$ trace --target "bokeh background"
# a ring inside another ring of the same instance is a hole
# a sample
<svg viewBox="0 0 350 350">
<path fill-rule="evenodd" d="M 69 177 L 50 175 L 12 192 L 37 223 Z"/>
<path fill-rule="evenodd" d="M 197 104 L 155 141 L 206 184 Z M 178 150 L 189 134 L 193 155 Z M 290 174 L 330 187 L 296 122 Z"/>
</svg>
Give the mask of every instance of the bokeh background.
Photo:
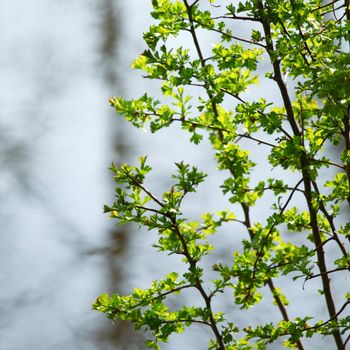
<svg viewBox="0 0 350 350">
<path fill-rule="evenodd" d="M 219 190 L 221 178 L 216 174 L 212 151 L 205 141 L 198 148 L 188 142 L 188 137 L 175 127 L 154 135 L 134 129 L 115 114 L 108 104 L 108 98 L 117 94 L 135 98 L 146 91 L 156 94 L 155 84 L 141 78 L 141 73 L 130 70 L 131 61 L 146 48 L 141 38 L 151 21 L 149 14 L 151 1 L 91 0 L 0 0 L 0 243 L 0 350 L 116 349 L 121 350 L 144 349 L 144 334 L 134 332 L 128 323 L 112 325 L 103 315 L 91 310 L 91 305 L 97 295 L 105 291 L 112 292 L 129 293 L 133 287 L 146 287 L 153 279 L 162 277 L 165 273 L 182 268 L 176 257 L 164 259 L 149 246 L 155 239 L 151 234 L 140 231 L 133 226 L 117 227 L 102 212 L 103 204 L 112 202 L 114 185 L 109 167 L 110 163 L 136 162 L 138 156 L 148 154 L 149 162 L 155 169 L 148 184 L 156 191 L 165 191 L 171 182 L 174 161 L 188 161 L 209 173 L 205 187 L 201 189 L 195 202 L 184 202 L 188 217 L 197 217 L 203 211 L 217 210 L 228 207 Z M 209 334 L 199 326 L 186 334 L 177 338 L 164 349 L 204 349 Z M 279 317 L 268 296 L 267 303 L 259 305 L 253 312 L 247 312 L 245 320 L 236 320 L 243 323 L 264 321 L 266 316 Z M 217 258 L 230 259 L 228 246 L 234 246 L 245 233 L 232 235 L 232 228 L 230 232 L 222 232 L 217 241 Z M 324 311 L 315 300 L 310 287 L 296 302 L 294 316 L 302 311 L 307 304 L 316 316 Z M 219 301 L 227 312 L 234 314 L 236 308 L 230 299 Z M 287 294 L 300 293 L 301 284 L 287 288 Z M 278 99 L 273 89 L 262 87 L 271 99 Z M 265 214 L 267 208 L 258 208 L 257 216 Z M 261 168 L 259 172 L 268 174 L 271 169 Z M 253 156 L 258 160 L 261 155 L 258 149 Z M 261 93 L 261 85 L 256 94 Z"/>
<path fill-rule="evenodd" d="M 141 80 L 141 73 L 130 70 L 131 61 L 146 49 L 141 36 L 150 23 L 150 2 L 139 0 L 129 2 L 114 0 L 36 0 L 30 3 L 24 0 L 0 1 L 0 60 L 1 64 L 0 95 L 0 286 L 0 350 L 45 349 L 143 349 L 144 336 L 134 332 L 128 324 L 112 325 L 103 315 L 91 310 L 91 305 L 97 295 L 105 291 L 127 293 L 135 286 L 147 287 L 151 280 L 169 271 L 159 268 L 159 261 L 149 245 L 151 237 L 144 237 L 133 227 L 117 228 L 102 212 L 103 204 L 112 202 L 114 185 L 109 167 L 111 163 L 136 162 L 139 155 L 148 154 L 158 174 L 152 181 L 156 188 L 165 188 L 170 182 L 172 160 L 180 162 L 188 151 L 181 143 L 175 131 L 167 131 L 155 136 L 135 130 L 117 116 L 108 104 L 108 98 L 115 95 L 136 96 L 152 89 L 151 83 Z M 198 155 L 193 152 L 186 158 L 195 162 Z"/>
</svg>

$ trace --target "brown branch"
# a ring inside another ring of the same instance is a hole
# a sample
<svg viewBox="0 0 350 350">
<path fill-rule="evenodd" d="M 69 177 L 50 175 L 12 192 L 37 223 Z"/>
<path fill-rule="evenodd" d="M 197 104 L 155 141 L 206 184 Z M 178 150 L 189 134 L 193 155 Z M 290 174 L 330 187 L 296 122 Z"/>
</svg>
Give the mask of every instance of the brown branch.
<svg viewBox="0 0 350 350">
<path fill-rule="evenodd" d="M 350 152 L 350 104 L 348 107 L 347 113 L 344 115 L 343 120 L 344 126 L 344 130 L 342 134 L 344 141 L 345 145 L 345 149 L 349 152 Z M 344 164 L 344 168 L 348 179 L 349 188 L 350 186 L 350 164 Z M 350 194 L 349 192 L 347 199 L 349 205 L 350 207 Z"/>
<path fill-rule="evenodd" d="M 247 43 L 251 45 L 255 45 L 263 48 L 266 49 L 266 46 L 258 42 L 242 38 L 238 37 L 220 30 L 215 28 L 210 28 L 211 31 L 221 34 L 223 36 L 228 37 L 231 39 L 233 39 L 242 42 Z M 195 22 L 198 24 L 201 24 L 204 28 L 205 26 L 199 22 Z"/>
<path fill-rule="evenodd" d="M 291 37 L 289 33 L 282 20 L 278 17 L 278 21 L 280 24 L 284 33 L 285 33 L 286 36 L 287 34 L 288 39 L 291 40 Z M 306 65 L 309 66 L 309 63 L 306 57 L 302 51 L 300 49 L 300 52 L 299 52 L 303 59 Z"/>
<path fill-rule="evenodd" d="M 271 277 L 267 279 L 267 284 L 280 311 L 282 316 L 285 321 L 289 321 L 290 320 L 288 315 L 287 310 L 279 295 L 278 294 L 272 278 Z M 251 241 L 253 241 L 254 237 L 254 232 L 253 234 L 251 223 L 249 210 L 249 206 L 244 203 L 241 203 L 242 208 L 245 216 L 245 225 L 248 231 Z M 299 350 L 304 350 L 304 348 L 299 338 L 296 342 L 297 346 Z M 250 288 L 249 291 L 250 293 Z"/>
<path fill-rule="evenodd" d="M 329 279 L 326 273 L 327 269 L 325 257 L 325 253 L 322 244 L 322 240 L 318 222 L 317 214 L 317 210 L 313 206 L 312 200 L 313 201 L 311 185 L 312 182 L 309 171 L 309 161 L 307 160 L 307 156 L 305 152 L 303 152 L 300 158 L 301 165 L 304 185 L 305 197 L 310 217 L 310 223 L 316 249 L 317 258 L 317 262 L 321 275 L 322 282 L 326 303 L 330 318 L 335 317 L 336 320 L 337 314 L 336 309 L 333 298 Z M 341 335 L 339 331 L 335 331 L 333 335 L 338 349 L 343 349 L 343 343 Z"/>
<path fill-rule="evenodd" d="M 151 208 L 143 206 L 137 205 L 134 207 L 136 208 L 147 211 L 153 212 L 157 214 L 164 215 L 164 212 L 162 212 L 158 210 Z"/>
<path fill-rule="evenodd" d="M 246 39 L 239 37 L 233 35 L 223 31 L 216 28 L 211 28 L 207 27 L 204 23 L 199 22 L 192 18 L 191 17 L 190 22 L 195 23 L 203 27 L 204 28 L 217 33 L 235 40 L 253 45 L 255 45 L 263 48 L 266 49 L 266 46 L 258 42 Z"/>
<path fill-rule="evenodd" d="M 160 299 L 166 296 L 167 295 L 180 291 L 184 289 L 190 288 L 194 288 L 195 286 L 191 284 L 188 285 L 180 286 L 171 290 L 160 294 L 156 296 L 155 296 L 154 300 Z M 144 302 L 140 302 L 132 306 L 131 308 L 134 309 L 140 306 L 143 306 Z"/>
<path fill-rule="evenodd" d="M 226 15 L 222 16 L 212 17 L 212 19 L 227 19 L 238 20 L 249 21 L 258 22 L 258 19 L 251 17 L 239 16 L 233 15 L 231 16 Z"/>
<path fill-rule="evenodd" d="M 192 9 L 199 1 L 200 0 L 195 0 L 190 6 L 189 4 L 189 7 L 192 11 Z"/>
<path fill-rule="evenodd" d="M 331 228 L 332 232 L 332 236 L 333 238 L 337 243 L 344 257 L 346 257 L 348 254 L 337 233 L 336 227 L 335 226 L 334 219 L 328 212 L 322 200 L 320 200 L 319 203 L 321 212 L 324 214 Z M 320 196 L 320 192 L 317 184 L 314 180 L 312 182 L 314 189 L 318 196 Z"/>
<path fill-rule="evenodd" d="M 345 170 L 345 166 L 343 166 L 334 162 L 325 160 L 317 159 L 316 160 L 315 158 L 311 160 L 314 162 L 316 162 L 325 164 L 339 168 L 343 170 Z"/>
<path fill-rule="evenodd" d="M 277 289 L 276 288 L 272 279 L 273 278 L 269 278 L 267 282 L 267 284 L 269 287 L 272 293 L 274 299 L 285 321 L 289 321 L 289 317 L 285 306 L 278 294 L 276 292 Z M 303 347 L 301 343 L 300 344 L 299 349 L 303 349 Z"/>
<path fill-rule="evenodd" d="M 155 202 L 161 207 L 164 207 L 164 204 L 158 199 L 149 191 L 140 183 L 131 175 L 129 174 L 126 175 L 131 179 L 133 183 L 141 189 Z"/>
<path fill-rule="evenodd" d="M 265 187 L 261 189 L 264 191 L 268 190 L 272 190 L 272 191 L 277 189 L 282 190 L 287 190 L 296 191 L 301 193 L 305 193 L 304 192 L 303 190 L 298 188 L 299 189 L 292 188 L 294 187 L 290 187 L 268 186 L 270 187 Z M 255 191 L 255 189 L 253 188 L 250 188 L 242 190 L 246 192 L 252 191 Z"/>
<path fill-rule="evenodd" d="M 316 330 L 322 327 L 323 327 L 337 318 L 345 309 L 350 303 L 350 300 L 347 300 L 340 309 L 337 314 L 330 318 L 326 321 L 322 323 L 314 325 L 315 326 L 309 326 L 306 324 L 304 324 L 303 328 L 298 330 L 304 333 L 305 332 L 312 330 Z M 284 332 L 279 335 L 282 336 L 292 335 L 292 333 L 290 332 Z M 346 344 L 349 340 L 350 336 L 349 336 L 344 344 L 344 346 L 339 350 L 347 350 L 345 347 Z M 334 332 L 330 332 L 332 333 L 326 333 L 329 334 L 334 334 Z"/>
<path fill-rule="evenodd" d="M 211 300 L 210 296 L 206 292 L 199 277 L 195 277 L 195 286 L 201 295 L 205 303 L 207 309 L 209 313 L 209 323 L 218 344 L 218 350 L 225 350 L 225 346 L 223 341 L 222 336 L 218 328 L 212 311 Z M 203 68 L 206 64 L 199 43 L 195 29 L 193 16 L 192 15 L 193 6 L 199 1 L 197 0 L 190 6 L 187 0 L 183 0 L 184 5 L 185 5 L 188 18 L 190 25 L 190 32 L 198 55 Z M 184 254 L 190 266 L 190 271 L 195 271 L 197 262 L 195 259 L 193 259 L 188 249 L 187 244 L 180 230 L 176 219 L 176 215 L 170 215 L 168 216 L 172 223 L 172 227 L 174 232 L 180 241 L 183 248 Z M 218 114 L 215 102 L 213 100 L 213 96 L 209 90 L 210 87 L 206 81 L 205 86 L 208 96 L 211 100 L 213 111 L 217 116 Z"/>
<path fill-rule="evenodd" d="M 225 348 L 222 337 L 217 327 L 212 310 L 211 303 L 211 297 L 206 292 L 203 287 L 201 280 L 197 277 L 194 278 L 196 282 L 194 286 L 198 290 L 202 297 L 205 303 L 207 309 L 209 313 L 209 320 L 210 320 L 209 324 L 214 334 L 219 345 L 219 350 L 225 350 Z M 192 270 L 193 272 L 196 268 L 197 261 L 192 258 L 190 254 L 185 240 L 181 233 L 176 220 L 176 216 L 173 216 L 170 218 L 173 224 L 173 228 L 174 232 L 177 236 L 182 244 L 185 256 L 189 263 L 191 272 Z"/>
<path fill-rule="evenodd" d="M 315 58 L 314 58 L 308 45 L 304 34 L 301 29 L 299 24 L 297 22 L 297 27 L 300 35 L 302 39 L 304 46 L 304 47 L 309 55 L 312 61 L 315 61 Z M 293 1 L 294 0 L 289 0 L 290 3 L 294 12 L 295 12 L 295 7 Z M 306 57 L 303 56 L 305 61 L 306 65 L 309 66 L 309 62 L 307 61 Z"/>
<path fill-rule="evenodd" d="M 165 324 L 183 323 L 189 322 L 194 323 L 204 324 L 205 325 L 210 326 L 210 323 L 201 320 L 189 319 L 179 319 L 177 320 L 163 320 L 162 323 Z"/>
<path fill-rule="evenodd" d="M 257 266 L 260 259 L 263 255 L 263 251 L 265 248 L 265 242 L 266 244 L 268 238 L 271 234 L 276 226 L 276 222 L 274 222 L 269 229 L 268 233 L 267 233 L 265 238 L 262 240 L 261 244 L 260 249 L 257 254 L 253 265 L 252 280 L 252 282 L 255 278 L 257 271 Z M 284 212 L 288 206 L 294 194 L 299 186 L 303 181 L 303 179 L 300 179 L 293 189 L 287 199 L 287 200 L 282 208 L 280 209 L 279 216 L 282 216 Z M 248 290 L 250 290 L 252 286 L 251 284 Z"/>
<path fill-rule="evenodd" d="M 329 242 L 334 240 L 334 239 L 333 235 L 332 237 L 330 237 L 327 239 L 323 241 L 313 249 L 313 252 L 317 252 L 318 249 L 323 248 L 328 242 L 329 244 Z"/>
<path fill-rule="evenodd" d="M 339 1 L 341 0 L 335 0 L 327 4 L 322 5 L 312 10 L 311 12 L 315 12 L 320 10 L 326 7 L 331 6 L 338 2 Z"/>
<path fill-rule="evenodd" d="M 323 273 L 327 270 L 321 236 L 318 224 L 317 212 L 313 206 L 312 200 L 311 179 L 309 171 L 309 161 L 305 152 L 303 152 L 300 158 L 301 168 L 304 186 L 305 196 L 310 216 L 310 223 L 312 232 L 316 247 L 317 261 L 321 276 L 325 298 L 330 318 L 331 317 L 337 319 L 337 314 L 331 289 L 328 275 Z M 280 90 L 287 114 L 287 118 L 295 136 L 302 136 L 296 121 L 288 91 L 284 83 L 282 78 L 279 60 L 275 57 L 276 53 L 274 48 L 271 31 L 270 21 L 262 0 L 258 0 L 258 8 L 262 25 L 264 30 L 267 49 L 274 71 L 274 78 Z M 333 335 L 338 349 L 339 350 L 343 349 L 343 341 L 339 330 L 336 330 Z M 302 138 L 301 139 L 301 146 L 304 146 Z"/>
<path fill-rule="evenodd" d="M 337 269 L 330 270 L 317 274 L 313 274 L 305 277 L 305 282 L 312 279 L 319 277 L 320 277 L 324 274 L 329 274 L 341 271 L 349 270 L 350 269 L 350 265 L 349 267 L 339 268 L 335 268 Z"/>
<path fill-rule="evenodd" d="M 214 130 L 222 132 L 231 132 L 227 129 L 222 127 L 218 127 L 210 125 L 206 125 L 202 124 L 192 121 L 186 120 L 182 118 L 175 118 L 171 119 L 174 121 L 178 121 L 182 123 L 189 124 L 194 127 L 210 129 L 208 130 Z M 263 144 L 272 147 L 277 147 L 277 146 L 273 144 L 268 142 L 254 137 L 248 134 L 243 134 L 237 133 L 237 137 L 250 139 L 251 140 L 255 141 L 259 144 Z"/>
<path fill-rule="evenodd" d="M 350 340 L 350 334 L 349 334 L 344 343 L 344 348 L 341 350 L 346 350 L 346 346 L 347 344 Z"/>
<path fill-rule="evenodd" d="M 194 24 L 195 22 L 192 15 L 192 9 L 193 3 L 190 7 L 187 0 L 183 0 L 183 1 L 185 5 L 188 17 L 188 19 L 190 23 L 190 31 L 196 50 L 201 63 L 201 65 L 203 68 L 206 66 L 206 62 L 203 55 L 197 36 Z M 211 102 L 214 114 L 217 116 L 218 114 L 217 107 L 213 99 L 215 99 L 213 95 L 210 91 L 210 85 L 208 82 L 204 82 L 205 86 L 205 89 Z"/>
<path fill-rule="evenodd" d="M 221 89 L 221 91 L 235 98 L 240 102 L 244 104 L 248 103 L 237 94 L 231 92 L 225 89 Z M 281 127 L 277 127 L 281 132 L 285 134 L 285 135 L 288 139 L 292 139 L 288 132 Z M 265 114 L 261 111 L 259 110 L 257 111 L 260 115 L 264 115 Z"/>
<path fill-rule="evenodd" d="M 194 288 L 195 286 L 191 284 L 188 285 L 180 286 L 171 290 L 160 294 L 161 295 L 156 296 L 156 299 L 162 298 L 170 294 L 180 291 L 184 289 L 190 288 Z"/>
<path fill-rule="evenodd" d="M 350 303 L 349 299 L 348 301 L 346 301 L 337 313 L 332 317 L 331 317 L 326 321 L 320 324 L 316 324 L 315 326 L 305 327 L 299 331 L 306 332 L 311 330 L 315 330 L 319 328 L 323 327 L 334 320 L 338 319 L 337 318 L 345 309 Z M 287 332 L 284 333 L 280 335 L 291 335 L 291 333 Z M 346 350 L 345 347 L 346 344 L 343 345 L 345 346 L 339 349 L 341 350 Z"/>
<path fill-rule="evenodd" d="M 350 302 L 349 300 L 347 301 L 346 301 L 337 313 L 331 317 L 326 321 L 318 325 L 316 325 L 311 327 L 307 327 L 302 331 L 314 330 L 312 329 L 317 329 L 324 326 L 330 322 L 334 320 L 337 320 L 338 316 L 344 311 L 348 304 L 349 306 Z M 339 349 L 342 350 L 346 349 L 343 347 Z"/>
<path fill-rule="evenodd" d="M 286 110 L 287 118 L 292 129 L 295 135 L 300 135 L 300 131 L 295 119 L 291 101 L 288 92 L 287 88 L 283 80 L 280 65 L 280 61 L 275 56 L 275 51 L 272 36 L 269 17 L 265 12 L 264 4 L 262 0 L 258 0 L 258 7 L 260 15 L 260 20 L 265 34 L 266 48 L 267 52 L 270 57 L 274 72 L 274 78 L 279 88 Z"/>
</svg>

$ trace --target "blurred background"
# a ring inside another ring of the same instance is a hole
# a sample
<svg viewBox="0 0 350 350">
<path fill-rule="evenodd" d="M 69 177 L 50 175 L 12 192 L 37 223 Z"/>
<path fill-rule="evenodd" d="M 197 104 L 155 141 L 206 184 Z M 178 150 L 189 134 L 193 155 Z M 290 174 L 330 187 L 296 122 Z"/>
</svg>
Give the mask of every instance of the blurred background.
<svg viewBox="0 0 350 350">
<path fill-rule="evenodd" d="M 142 37 L 149 24 L 150 2 L 141 0 L 126 3 L 118 0 L 35 0 L 29 4 L 27 0 L 0 1 L 0 60 L 1 64 L 0 95 L 0 283 L 0 350 L 48 349 L 144 349 L 144 338 L 141 332 L 135 333 L 127 323 L 114 325 L 101 314 L 91 310 L 91 304 L 99 294 L 105 291 L 127 293 L 135 286 L 146 287 L 155 278 L 170 271 L 158 268 L 159 263 L 148 243 L 151 238 L 142 236 L 132 227 L 117 228 L 102 211 L 103 205 L 112 203 L 114 186 L 109 168 L 111 163 L 136 162 L 139 155 L 148 154 L 159 175 L 153 178 L 153 183 L 160 188 L 170 182 L 172 159 L 179 162 L 188 150 L 178 145 L 177 137 L 168 137 L 173 131 L 166 131 L 155 137 L 132 128 L 117 116 L 108 103 L 108 97 L 116 95 L 135 97 L 152 88 L 149 83 L 141 79 L 141 73 L 131 71 L 130 64 L 145 48 Z M 198 156 L 192 153 L 192 161 Z"/>
<path fill-rule="evenodd" d="M 108 97 L 131 89 L 120 73 L 129 68 L 131 60 L 142 50 L 141 33 L 145 30 L 147 18 L 142 11 L 137 11 L 136 6 L 145 1 L 132 2 L 124 9 L 118 1 L 108 0 L 36 0 L 32 2 L 17 0 L 13 1 L 0 1 L 0 59 L 1 64 L 0 97 L 0 281 L 0 346 L 1 350 L 38 349 L 128 349 L 137 348 L 141 337 L 130 336 L 128 327 L 114 327 L 100 314 L 91 310 L 91 304 L 98 294 L 106 290 L 116 290 L 119 286 L 128 289 L 124 283 L 129 241 L 128 232 L 118 231 L 102 212 L 103 203 L 111 203 L 113 193 L 112 177 L 108 169 L 110 163 L 125 161 L 139 151 L 131 130 L 119 120 L 108 105 Z M 126 19 L 133 13 L 132 23 Z"/>
<path fill-rule="evenodd" d="M 116 349 L 121 350 L 144 349 L 144 335 L 140 332 L 135 333 L 127 322 L 114 325 L 101 314 L 91 310 L 91 305 L 99 293 L 117 291 L 123 294 L 130 293 L 133 287 L 147 287 L 151 281 L 181 267 L 175 256 L 165 260 L 149 246 L 155 239 L 151 233 L 143 233 L 131 226 L 117 228 L 102 211 L 103 205 L 113 202 L 113 187 L 112 175 L 108 168 L 111 163 L 136 162 L 137 156 L 148 154 L 150 163 L 155 169 L 149 185 L 156 191 L 165 191 L 171 182 L 174 161 L 190 162 L 210 174 L 205 187 L 199 191 L 196 202 L 185 202 L 188 217 L 197 217 L 202 212 L 227 208 L 219 188 L 221 180 L 215 172 L 212 150 L 205 141 L 199 148 L 190 144 L 187 136 L 175 128 L 164 130 L 155 135 L 134 129 L 116 115 L 108 103 L 108 97 L 118 95 L 135 98 L 147 91 L 155 91 L 154 84 L 141 78 L 141 73 L 130 70 L 131 61 L 144 50 L 142 35 L 150 23 L 150 1 L 92 0 L 14 0 L 10 1 L 0 0 L 0 7 L 0 168 L 0 350 Z M 163 349 L 204 349 L 209 334 L 201 328 L 194 327 L 186 336 L 175 336 L 173 342 Z M 217 256 L 229 260 L 228 241 L 233 246 L 246 233 L 238 233 L 235 237 L 224 231 L 217 241 Z M 267 304 L 261 303 L 253 313 L 248 312 L 243 323 L 263 321 L 267 311 L 273 317 L 279 317 L 269 298 Z M 315 297 L 311 289 L 296 301 L 296 314 Z M 231 299 L 220 301 L 227 312 L 234 314 L 235 308 Z M 313 303 L 316 314 L 325 312 Z M 301 289 L 286 289 L 291 295 Z M 269 173 L 269 168 L 261 168 L 262 172 Z M 267 213 L 260 209 L 257 216 Z"/>
</svg>

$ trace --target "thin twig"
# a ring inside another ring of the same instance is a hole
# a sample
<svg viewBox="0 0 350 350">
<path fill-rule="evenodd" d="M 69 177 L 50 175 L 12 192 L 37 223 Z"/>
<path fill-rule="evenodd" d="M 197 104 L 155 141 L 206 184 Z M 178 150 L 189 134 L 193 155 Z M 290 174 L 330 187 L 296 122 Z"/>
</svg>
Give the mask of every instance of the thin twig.
<svg viewBox="0 0 350 350">
<path fill-rule="evenodd" d="M 160 207 L 164 207 L 164 204 L 158 199 L 149 191 L 140 183 L 131 175 L 129 173 L 128 176 L 134 183 L 136 185 L 146 193 L 149 197 L 153 199 L 153 201 L 157 203 Z"/>
<path fill-rule="evenodd" d="M 238 20 L 249 21 L 258 22 L 258 19 L 251 17 L 239 16 L 233 15 L 231 16 L 225 15 L 222 16 L 212 17 L 212 19 L 227 19 Z"/>
<path fill-rule="evenodd" d="M 313 274 L 305 277 L 305 281 L 306 281 L 322 276 L 324 274 L 330 274 L 336 272 L 348 270 L 350 269 L 350 265 L 349 267 L 339 268 L 338 268 L 331 270 L 325 271 L 321 273 L 317 274 Z"/>
<path fill-rule="evenodd" d="M 175 320 L 164 320 L 163 319 L 162 324 L 166 324 L 183 323 L 188 323 L 186 322 L 202 324 L 209 326 L 211 325 L 209 324 L 211 323 L 200 320 L 190 319 L 179 319 Z"/>
<path fill-rule="evenodd" d="M 336 227 L 335 226 L 334 219 L 328 212 L 322 200 L 319 200 L 320 205 L 320 209 L 325 216 L 331 228 L 332 232 L 332 236 L 337 243 L 344 257 L 345 257 L 349 256 L 337 233 Z M 312 181 L 313 186 L 315 190 L 320 199 L 320 192 L 317 183 L 314 181 Z"/>
<path fill-rule="evenodd" d="M 311 12 L 319 11 L 319 10 L 329 6 L 333 5 L 340 0 L 335 0 L 331 2 L 320 6 L 312 10 Z"/>
<path fill-rule="evenodd" d="M 257 266 L 260 259 L 263 255 L 263 251 L 265 248 L 265 243 L 273 231 L 276 225 L 276 221 L 270 227 L 268 232 L 264 238 L 261 243 L 261 246 L 257 254 L 256 253 L 256 258 L 253 265 L 252 279 L 250 280 L 254 281 L 257 271 Z M 294 194 L 299 186 L 303 181 L 303 179 L 300 179 L 291 192 L 287 199 L 287 200 L 284 205 L 280 210 L 278 215 L 282 217 L 282 215 L 288 206 Z M 251 284 L 248 290 L 248 295 L 250 294 L 250 290 L 252 286 Z"/>
</svg>

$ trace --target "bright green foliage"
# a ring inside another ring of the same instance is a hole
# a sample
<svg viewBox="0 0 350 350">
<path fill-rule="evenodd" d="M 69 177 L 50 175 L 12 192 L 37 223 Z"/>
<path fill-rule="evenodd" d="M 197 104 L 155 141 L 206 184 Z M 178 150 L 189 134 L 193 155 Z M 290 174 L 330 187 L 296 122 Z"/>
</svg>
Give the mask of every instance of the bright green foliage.
<svg viewBox="0 0 350 350">
<path fill-rule="evenodd" d="M 172 186 L 158 199 L 145 184 L 146 175 L 152 170 L 143 156 L 138 166 L 112 166 L 116 185 L 116 201 L 104 209 L 120 224 L 132 222 L 156 232 L 158 239 L 154 247 L 160 251 L 178 255 L 187 266 L 186 273 L 171 272 L 145 290 L 135 288 L 132 294 L 127 296 L 102 294 L 92 307 L 106 314 L 107 318 L 132 321 L 137 329 L 148 329 L 154 337 L 145 343 L 150 348 L 158 349 L 174 333 L 180 333 L 195 323 L 201 324 L 213 333 L 208 349 L 232 350 L 267 349 L 274 342 L 285 348 L 307 349 L 307 338 L 327 336 L 333 349 L 344 350 L 350 348 L 349 290 L 345 291 L 343 299 L 333 287 L 331 278 L 335 275 L 348 281 L 350 266 L 350 224 L 349 217 L 350 193 L 350 9 L 348 0 L 323 1 L 319 0 L 252 0 L 246 1 L 152 0 L 154 23 L 143 36 L 148 47 L 133 63 L 133 68 L 143 70 L 147 78 L 158 80 L 164 99 L 163 103 L 146 94 L 137 99 L 111 98 L 110 103 L 118 113 L 138 128 L 149 127 L 152 133 L 178 122 L 197 146 L 204 137 L 208 137 L 214 151 L 218 170 L 226 175 L 221 188 L 234 212 L 204 213 L 199 221 L 189 221 L 182 213 L 182 203 L 185 196 L 196 191 L 207 175 L 185 162 L 176 163 Z M 287 308 L 294 305 L 274 283 L 281 283 L 281 276 L 289 281 L 319 279 L 322 288 L 314 293 L 329 316 L 323 321 L 312 316 L 289 318 Z M 281 320 L 253 326 L 238 327 L 228 316 L 214 310 L 213 301 L 218 294 L 224 294 L 243 310 L 237 318 L 244 319 L 244 309 L 252 308 L 263 299 L 263 289 L 270 290 L 273 301 L 281 316 Z M 246 236 L 239 247 L 226 247 L 232 258 L 230 263 L 216 261 L 211 272 L 217 278 L 207 281 L 202 257 L 212 254 L 214 238 L 207 238 L 217 233 L 224 224 L 227 229 L 233 222 L 241 224 Z M 262 97 L 253 101 L 248 88 L 270 78 L 270 85 L 280 96 L 280 105 L 273 102 L 261 92 Z M 175 310 L 166 301 L 171 294 L 180 298 L 184 288 L 200 297 L 202 306 L 183 306 Z M 257 146 L 268 150 L 266 158 L 258 160 L 271 170 L 272 177 L 262 178 L 255 170 L 256 165 L 251 155 Z M 251 209 L 261 205 L 272 209 L 263 222 L 255 221 Z M 218 41 L 210 47 L 199 39 L 207 32 Z M 244 25 L 249 35 L 244 38 L 236 34 L 234 29 L 237 24 Z M 193 40 L 190 47 L 177 46 L 177 37 Z M 273 174 L 278 169 L 284 179 L 275 178 Z"/>
</svg>

